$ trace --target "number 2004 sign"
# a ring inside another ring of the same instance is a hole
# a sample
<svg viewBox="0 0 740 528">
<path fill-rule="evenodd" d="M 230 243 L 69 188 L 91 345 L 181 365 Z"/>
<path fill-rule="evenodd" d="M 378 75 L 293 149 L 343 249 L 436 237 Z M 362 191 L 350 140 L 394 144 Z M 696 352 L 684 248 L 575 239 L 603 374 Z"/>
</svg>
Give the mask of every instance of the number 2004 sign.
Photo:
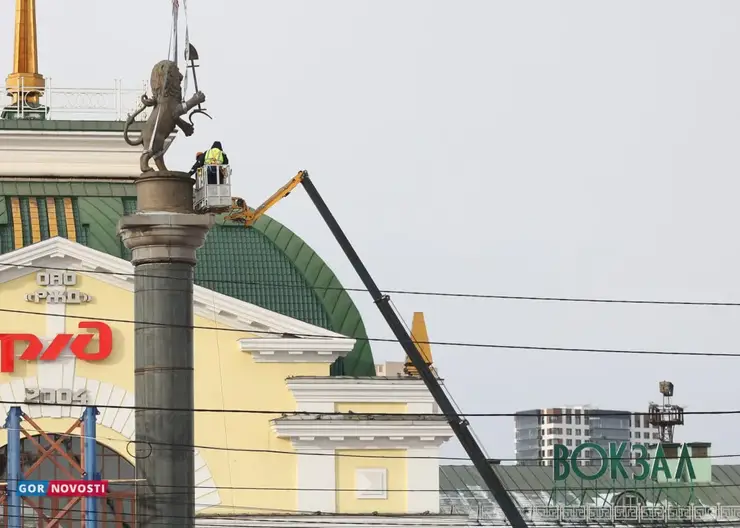
<svg viewBox="0 0 740 528">
<path fill-rule="evenodd" d="M 33 404 L 48 404 L 71 405 L 77 405 L 84 406 L 88 404 L 88 395 L 85 389 L 74 390 L 66 389 L 48 389 L 26 388 L 26 391 L 24 403 Z"/>
</svg>

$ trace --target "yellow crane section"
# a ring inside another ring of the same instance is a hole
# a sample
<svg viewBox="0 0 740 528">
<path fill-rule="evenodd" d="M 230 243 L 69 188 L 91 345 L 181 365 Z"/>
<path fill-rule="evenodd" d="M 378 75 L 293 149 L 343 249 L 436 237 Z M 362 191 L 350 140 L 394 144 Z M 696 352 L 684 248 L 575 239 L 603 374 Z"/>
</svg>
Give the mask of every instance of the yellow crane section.
<svg viewBox="0 0 740 528">
<path fill-rule="evenodd" d="M 233 198 L 231 208 L 225 219 L 230 221 L 239 222 L 243 222 L 245 227 L 249 227 L 253 225 L 255 221 L 281 200 L 290 194 L 298 185 L 302 183 L 305 175 L 305 171 L 301 171 L 281 188 L 266 200 L 256 209 L 250 209 L 243 198 Z"/>
</svg>

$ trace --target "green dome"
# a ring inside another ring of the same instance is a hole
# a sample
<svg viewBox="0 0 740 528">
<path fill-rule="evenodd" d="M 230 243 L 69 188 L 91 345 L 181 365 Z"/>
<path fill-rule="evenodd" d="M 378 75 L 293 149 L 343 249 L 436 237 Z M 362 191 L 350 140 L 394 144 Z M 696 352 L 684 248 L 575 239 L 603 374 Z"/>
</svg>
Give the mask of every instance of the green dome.
<svg viewBox="0 0 740 528">
<path fill-rule="evenodd" d="M 225 222 L 221 217 L 208 235 L 205 245 L 198 252 L 198 264 L 196 268 L 196 284 L 302 321 L 358 339 L 356 346 L 346 358 L 338 360 L 332 367 L 332 375 L 375 376 L 374 362 L 361 316 L 350 297 L 326 263 L 299 237 L 274 219 L 262 216 L 250 230 L 239 224 Z M 5 253 L 34 242 L 34 225 L 39 226 L 35 236 L 43 241 L 53 236 L 54 229 L 49 226 L 49 209 L 57 209 L 56 233 L 103 252 L 129 260 L 130 254 L 117 235 L 117 222 L 121 216 L 132 213 L 136 209 L 135 186 L 131 183 L 38 181 L 0 181 L 0 252 Z M 74 234 L 65 218 L 65 201 L 74 219 Z"/>
</svg>

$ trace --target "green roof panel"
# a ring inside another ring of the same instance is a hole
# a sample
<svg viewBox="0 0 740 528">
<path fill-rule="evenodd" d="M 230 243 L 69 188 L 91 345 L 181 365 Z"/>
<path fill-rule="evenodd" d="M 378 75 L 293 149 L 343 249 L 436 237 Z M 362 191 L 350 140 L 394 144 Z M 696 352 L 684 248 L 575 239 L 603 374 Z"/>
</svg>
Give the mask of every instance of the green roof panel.
<svg viewBox="0 0 740 528">
<path fill-rule="evenodd" d="M 345 358 L 338 360 L 332 367 L 332 373 L 338 375 L 375 376 L 374 363 L 365 328 L 358 310 L 329 267 L 305 242 L 286 227 L 273 219 L 263 216 L 249 230 L 240 224 L 225 222 L 222 215 L 209 234 L 203 247 L 199 250 L 195 278 L 197 284 L 227 295 L 314 325 L 358 339 L 355 349 Z M 31 182 L 9 179 L 0 182 L 0 250 L 4 253 L 14 248 L 12 221 L 9 198 L 18 196 L 23 227 L 23 246 L 32 243 L 29 198 L 37 198 L 42 239 L 50 237 L 45 197 L 52 197 L 56 201 L 58 236 L 69 237 L 69 232 L 64 213 L 64 198 L 71 198 L 78 243 L 130 261 L 130 253 L 121 243 L 116 230 L 118 221 L 123 215 L 132 213 L 136 210 L 135 187 L 134 183 L 35 181 Z M 45 121 L 40 123 L 54 123 L 60 127 L 64 122 Z"/>
<path fill-rule="evenodd" d="M 711 507 L 740 505 L 740 465 L 716 465 L 712 467 L 712 482 L 658 482 L 650 480 L 638 481 L 631 479 L 611 479 L 608 474 L 594 481 L 581 480 L 571 475 L 564 481 L 554 482 L 552 476 L 553 468 L 531 465 L 496 465 L 495 470 L 502 482 L 522 511 L 531 512 L 533 508 L 554 507 L 612 507 L 621 496 L 628 494 L 640 497 L 647 506 L 664 506 L 668 504 L 677 507 L 690 505 Z M 440 504 L 442 513 L 466 514 L 479 520 L 503 519 L 503 515 L 474 467 L 470 465 L 443 465 L 439 471 Z M 633 466 L 624 466 L 629 475 L 638 469 Z M 591 467 L 583 471 L 591 471 Z"/>
</svg>

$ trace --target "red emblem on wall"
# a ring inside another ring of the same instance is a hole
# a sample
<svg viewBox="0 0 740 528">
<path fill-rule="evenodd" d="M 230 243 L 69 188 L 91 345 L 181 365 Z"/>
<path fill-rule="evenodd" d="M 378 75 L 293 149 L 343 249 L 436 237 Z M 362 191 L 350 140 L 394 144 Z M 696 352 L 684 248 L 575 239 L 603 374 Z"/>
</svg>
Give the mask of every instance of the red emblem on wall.
<svg viewBox="0 0 740 528">
<path fill-rule="evenodd" d="M 98 331 L 99 341 L 98 350 L 92 352 L 87 350 L 94 337 L 93 333 L 73 334 L 58 334 L 45 349 L 41 339 L 33 334 L 0 334 L 0 372 L 13 372 L 15 363 L 15 342 L 28 342 L 26 349 L 20 356 L 19 360 L 30 361 L 36 360 L 49 361 L 56 360 L 68 346 L 72 352 L 77 358 L 88 361 L 98 361 L 106 359 L 112 353 L 112 331 L 109 325 L 103 322 L 95 321 L 82 321 L 77 324 L 80 329 L 93 329 Z"/>
</svg>

